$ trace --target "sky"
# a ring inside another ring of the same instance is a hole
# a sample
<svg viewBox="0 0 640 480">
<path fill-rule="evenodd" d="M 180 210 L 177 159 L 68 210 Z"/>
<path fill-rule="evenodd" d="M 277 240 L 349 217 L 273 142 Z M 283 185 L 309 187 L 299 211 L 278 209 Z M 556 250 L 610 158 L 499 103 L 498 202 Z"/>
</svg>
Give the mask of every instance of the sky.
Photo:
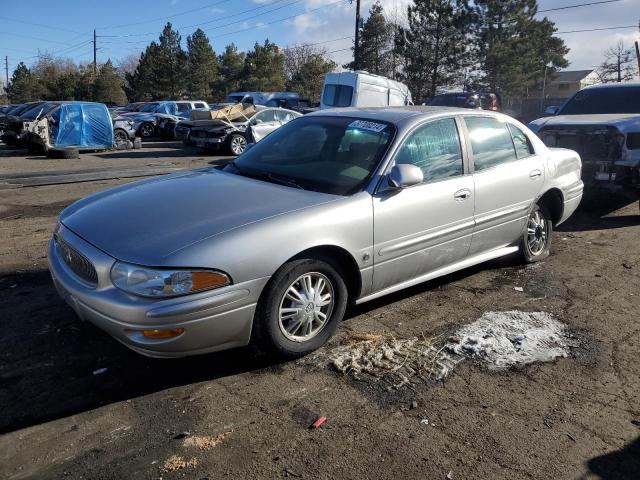
<svg viewBox="0 0 640 480">
<path fill-rule="evenodd" d="M 177 28 L 186 43 L 186 36 L 199 27 L 205 31 L 216 51 L 221 52 L 226 44 L 233 42 L 242 50 L 250 49 L 256 41 L 263 42 L 266 38 L 283 47 L 303 43 L 312 43 L 324 49 L 340 65 L 351 60 L 356 1 L 340 0 L 111 0 L 104 1 L 85 0 L 29 0 L 21 2 L 4 1 L 0 13 L 0 55 L 9 59 L 9 75 L 21 60 L 29 65 L 35 61 L 39 52 L 47 52 L 79 62 L 91 62 L 93 54 L 92 46 L 93 28 L 97 31 L 98 63 L 110 58 L 115 62 L 133 54 L 138 55 L 150 41 L 156 39 L 168 20 Z M 617 0 L 608 3 L 541 13 L 556 23 L 559 32 L 636 25 L 632 28 L 576 33 L 559 33 L 570 49 L 568 69 L 591 69 L 603 61 L 603 51 L 622 40 L 627 47 L 632 47 L 635 40 L 639 40 L 640 0 Z M 402 20 L 411 0 L 380 0 L 389 18 Z M 538 0 L 540 10 L 593 2 L 598 0 Z M 362 0 L 361 10 L 365 19 L 374 0 Z"/>
</svg>

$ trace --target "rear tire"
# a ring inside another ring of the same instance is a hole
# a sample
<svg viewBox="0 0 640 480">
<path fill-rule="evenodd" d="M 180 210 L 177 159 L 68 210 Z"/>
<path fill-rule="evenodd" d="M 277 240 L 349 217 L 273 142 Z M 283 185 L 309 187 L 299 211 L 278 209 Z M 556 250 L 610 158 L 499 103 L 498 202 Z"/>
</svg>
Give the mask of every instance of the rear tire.
<svg viewBox="0 0 640 480">
<path fill-rule="evenodd" d="M 553 224 L 548 209 L 543 205 L 536 204 L 530 213 L 523 234 L 520 245 L 520 249 L 523 259 L 527 263 L 532 263 L 540 261 L 548 257 L 550 253 L 551 238 L 553 230 Z"/>
<path fill-rule="evenodd" d="M 276 272 L 265 289 L 259 302 L 254 321 L 253 337 L 259 347 L 281 358 L 299 358 L 323 346 L 333 334 L 344 315 L 347 303 L 348 293 L 343 277 L 336 268 L 327 262 L 313 258 L 289 261 Z"/>
</svg>

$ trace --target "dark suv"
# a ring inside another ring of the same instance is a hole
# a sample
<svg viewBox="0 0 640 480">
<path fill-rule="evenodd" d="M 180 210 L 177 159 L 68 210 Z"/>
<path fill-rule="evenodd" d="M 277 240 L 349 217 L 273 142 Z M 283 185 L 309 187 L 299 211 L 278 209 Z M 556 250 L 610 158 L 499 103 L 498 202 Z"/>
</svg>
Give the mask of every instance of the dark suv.
<svg viewBox="0 0 640 480">
<path fill-rule="evenodd" d="M 461 92 L 452 92 L 434 96 L 425 103 L 429 106 L 443 106 L 474 109 L 481 109 L 500 112 L 502 109 L 500 97 L 495 93 Z"/>
</svg>

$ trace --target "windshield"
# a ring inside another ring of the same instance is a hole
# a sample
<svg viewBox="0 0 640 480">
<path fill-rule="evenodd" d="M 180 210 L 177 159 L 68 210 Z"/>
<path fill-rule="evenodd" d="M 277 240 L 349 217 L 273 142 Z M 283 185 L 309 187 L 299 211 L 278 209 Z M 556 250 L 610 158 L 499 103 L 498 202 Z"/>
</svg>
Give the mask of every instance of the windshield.
<svg viewBox="0 0 640 480">
<path fill-rule="evenodd" d="M 155 112 L 160 105 L 160 103 L 147 103 L 149 104 L 142 105 L 138 110 L 138 112 L 148 112 L 150 113 Z"/>
<path fill-rule="evenodd" d="M 227 166 L 225 170 L 249 176 L 253 176 L 291 185 L 310 190 L 339 195 L 348 195 L 363 189 L 369 181 L 391 141 L 396 128 L 387 123 L 346 117 L 316 116 L 298 118 L 275 131 L 242 155 L 231 165 Z"/>
<path fill-rule="evenodd" d="M 34 120 L 37 116 L 41 117 L 47 114 L 52 110 L 60 104 L 54 103 L 44 103 L 28 110 L 23 113 L 20 118 L 24 120 Z"/>
<path fill-rule="evenodd" d="M 611 87 L 607 88 L 592 88 L 579 91 L 564 105 L 558 113 L 560 115 L 612 114 L 617 114 L 640 113 L 640 87 Z"/>
</svg>

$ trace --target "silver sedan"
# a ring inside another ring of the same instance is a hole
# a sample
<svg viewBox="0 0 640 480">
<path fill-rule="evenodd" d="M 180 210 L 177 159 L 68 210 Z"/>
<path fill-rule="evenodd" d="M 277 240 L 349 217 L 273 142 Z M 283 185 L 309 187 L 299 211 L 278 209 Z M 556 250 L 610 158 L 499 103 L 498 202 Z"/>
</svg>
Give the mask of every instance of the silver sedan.
<svg viewBox="0 0 640 480">
<path fill-rule="evenodd" d="M 549 149 L 523 124 L 498 113 L 434 107 L 409 107 L 380 110 L 345 109 L 318 112 L 294 120 L 271 134 L 223 169 L 211 168 L 173 174 L 117 187 L 80 200 L 63 211 L 48 250 L 49 265 L 57 289 L 80 317 L 93 323 L 136 351 L 149 356 L 176 357 L 237 347 L 253 342 L 286 358 L 301 356 L 323 345 L 336 329 L 349 302 L 362 303 L 457 270 L 519 251 L 526 262 L 540 261 L 549 254 L 552 230 L 571 215 L 582 199 L 581 160 L 572 150 Z"/>
</svg>

